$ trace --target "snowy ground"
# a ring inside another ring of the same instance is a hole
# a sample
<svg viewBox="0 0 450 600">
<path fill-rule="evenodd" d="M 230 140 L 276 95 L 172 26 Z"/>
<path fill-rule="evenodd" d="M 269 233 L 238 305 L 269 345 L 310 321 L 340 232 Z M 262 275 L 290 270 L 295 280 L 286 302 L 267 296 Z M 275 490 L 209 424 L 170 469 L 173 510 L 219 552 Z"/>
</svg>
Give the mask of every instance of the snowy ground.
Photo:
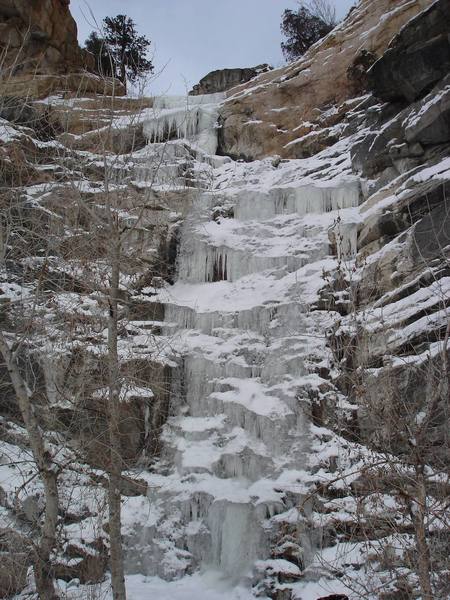
<svg viewBox="0 0 450 600">
<path fill-rule="evenodd" d="M 147 600 L 151 599 L 158 600 L 251 600 L 255 597 L 248 588 L 230 586 L 229 581 L 225 580 L 220 573 L 209 572 L 185 577 L 179 581 L 168 582 L 155 577 L 147 577 L 139 575 L 126 577 L 127 600 Z M 89 589 L 85 587 L 80 594 L 79 590 L 67 588 L 61 581 L 61 590 L 68 600 L 80 600 L 87 597 L 100 600 L 112 600 L 112 595 L 107 582 L 101 586 L 93 586 Z"/>
<path fill-rule="evenodd" d="M 168 582 L 155 577 L 147 577 L 139 575 L 126 577 L 127 600 L 252 600 L 256 598 L 249 587 L 231 586 L 229 580 L 224 578 L 221 573 L 211 571 L 205 573 L 188 576 L 176 581 Z M 339 593 L 348 594 L 349 590 L 343 585 L 333 585 L 325 578 L 319 581 L 299 585 L 298 590 L 294 590 L 293 600 L 315 600 L 323 596 Z M 91 598 L 97 600 L 112 600 L 112 595 L 108 581 L 100 586 L 84 587 L 82 592 L 60 582 L 60 590 L 66 600 L 79 600 L 86 598 Z M 260 596 L 260 600 L 269 600 L 265 596 Z"/>
</svg>

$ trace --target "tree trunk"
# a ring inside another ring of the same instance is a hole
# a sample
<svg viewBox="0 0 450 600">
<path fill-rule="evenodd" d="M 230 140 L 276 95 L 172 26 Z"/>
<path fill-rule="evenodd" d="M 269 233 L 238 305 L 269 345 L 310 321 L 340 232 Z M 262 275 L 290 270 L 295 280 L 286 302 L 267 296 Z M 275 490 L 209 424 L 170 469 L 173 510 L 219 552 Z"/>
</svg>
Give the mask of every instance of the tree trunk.
<svg viewBox="0 0 450 600">
<path fill-rule="evenodd" d="M 125 23 L 123 23 L 122 36 L 121 45 L 120 68 L 120 78 L 125 88 L 125 94 L 127 91 L 127 86 L 126 67 L 127 45 L 126 38 L 127 40 L 127 33 Z"/>
<path fill-rule="evenodd" d="M 418 573 L 422 597 L 422 600 L 433 600 L 433 595 L 432 590 L 430 572 L 431 574 L 430 553 L 426 533 L 426 503 L 427 501 L 425 479 L 423 470 L 416 470 L 417 484 L 417 500 L 415 504 L 415 509 L 411 511 L 414 526 L 418 555 Z"/>
<path fill-rule="evenodd" d="M 120 380 L 117 342 L 118 338 L 118 305 L 120 262 L 120 239 L 114 238 L 111 244 L 111 276 L 109 306 L 108 331 L 109 396 L 109 405 L 108 409 L 110 454 L 110 465 L 108 494 L 109 508 L 110 564 L 114 600 L 126 600 L 122 541 L 121 536 L 121 492 L 120 488 L 122 469 L 122 463 L 120 437 L 120 391 L 121 387 Z"/>
<path fill-rule="evenodd" d="M 56 537 L 57 519 L 59 504 L 57 482 L 56 474 L 50 471 L 46 471 L 42 476 L 45 492 L 45 517 L 44 524 L 42 529 L 40 545 L 36 557 L 34 570 L 35 574 L 36 586 L 40 598 L 47 600 L 52 600 L 57 598 L 54 587 L 50 556 L 56 544 Z"/>
<path fill-rule="evenodd" d="M 58 597 L 55 591 L 51 563 L 51 554 L 56 545 L 56 535 L 59 506 L 59 500 L 57 482 L 57 473 L 50 453 L 46 446 L 40 427 L 35 416 L 28 388 L 22 376 L 17 362 L 3 334 L 0 332 L 0 351 L 5 361 L 16 395 L 19 407 L 28 435 L 35 462 L 44 487 L 45 499 L 45 514 L 39 543 L 34 552 L 34 568 L 36 587 L 40 600 L 54 600 Z"/>
<path fill-rule="evenodd" d="M 125 60 L 123 57 L 121 62 L 120 69 L 120 79 L 125 89 L 125 95 L 127 92 L 127 80 L 126 73 Z"/>
</svg>

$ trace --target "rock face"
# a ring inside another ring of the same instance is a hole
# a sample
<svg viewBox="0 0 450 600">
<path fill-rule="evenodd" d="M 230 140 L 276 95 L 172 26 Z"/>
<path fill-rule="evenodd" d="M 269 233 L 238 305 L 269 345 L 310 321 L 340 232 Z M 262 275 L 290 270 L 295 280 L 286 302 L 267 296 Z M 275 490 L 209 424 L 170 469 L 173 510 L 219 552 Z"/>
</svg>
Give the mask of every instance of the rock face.
<svg viewBox="0 0 450 600">
<path fill-rule="evenodd" d="M 33 72 L 40 74 L 62 74 L 80 69 L 83 65 L 83 57 L 77 41 L 77 28 L 69 10 L 69 0 L 8 0 L 0 5 L 0 43 L 7 52 L 6 65 L 12 67 L 12 75 L 16 75 Z"/>
<path fill-rule="evenodd" d="M 368 53 L 375 58 L 383 54 L 391 40 L 404 24 L 431 5 L 432 0 L 420 0 L 413 2 L 406 0 L 362 0 L 343 22 L 299 60 L 287 66 L 261 75 L 253 82 L 233 89 L 228 92 L 229 99 L 222 108 L 222 124 L 220 147 L 222 153 L 246 159 L 254 159 L 276 154 L 289 158 L 299 158 L 311 155 L 336 141 L 336 124 L 354 107 L 346 101 L 366 90 L 355 90 L 354 70 Z"/>
<path fill-rule="evenodd" d="M 434 84 L 450 72 L 450 41 L 449 37 L 450 5 L 446 0 L 437 0 L 429 9 L 408 23 L 392 41 L 387 52 L 383 56 L 372 68 L 369 73 L 370 84 L 376 96 L 384 100 L 405 100 L 412 102 L 429 91 Z"/>
<path fill-rule="evenodd" d="M 3 96 L 45 97 L 55 91 L 79 91 L 79 93 L 112 93 L 112 82 L 103 80 L 85 71 L 95 67 L 89 55 L 81 50 L 77 41 L 77 27 L 69 9 L 70 0 L 6 0 L 0 4 L 0 49 L 4 57 L 0 82 L 0 91 Z M 119 95 L 123 93 L 121 85 L 116 82 L 114 92 Z"/>
<path fill-rule="evenodd" d="M 262 73 L 270 71 L 271 67 L 267 64 L 263 64 L 252 68 L 240 68 L 216 70 L 208 74 L 200 80 L 199 84 L 195 85 L 189 93 L 190 96 L 203 95 L 217 93 L 226 91 L 236 86 L 247 82 Z"/>
<path fill-rule="evenodd" d="M 372 177 L 393 168 L 393 173 L 403 173 L 426 160 L 430 153 L 435 153 L 435 145 L 448 144 L 450 127 L 450 76 L 446 76 L 424 98 L 413 103 L 393 115 L 390 106 L 383 110 L 373 108 L 372 115 L 376 122 L 386 122 L 384 127 L 379 130 L 375 128 L 354 145 L 351 152 L 354 169 L 366 177 Z M 380 183 L 384 182 L 382 176 Z"/>
<path fill-rule="evenodd" d="M 407 453 L 409 441 L 397 424 L 408 420 L 422 410 L 429 410 L 430 422 L 426 431 L 429 446 L 421 449 L 430 465 L 448 465 L 450 454 L 444 431 L 448 426 L 444 408 L 448 392 L 440 392 L 429 373 L 437 369 L 445 382 L 449 349 L 444 340 L 448 326 L 448 252 L 450 245 L 449 193 L 450 189 L 450 79 L 447 68 L 439 69 L 447 54 L 440 53 L 449 36 L 450 20 L 440 21 L 448 10 L 448 2 L 439 0 L 404 27 L 384 55 L 371 70 L 369 80 L 373 93 L 382 98 L 383 103 L 374 105 L 363 114 L 358 126 L 364 133 L 354 140 L 351 150 L 353 172 L 361 174 L 366 200 L 360 209 L 361 221 L 358 228 L 356 268 L 357 280 L 351 290 L 360 330 L 352 329 L 349 318 L 341 320 L 339 333 L 332 338 L 336 357 L 344 373 L 342 390 L 358 404 L 358 435 L 369 444 L 383 446 L 394 454 Z M 363 373 L 360 383 L 363 393 L 360 397 L 349 385 L 354 385 L 357 370 Z M 434 393 L 433 413 L 426 406 Z M 407 58 L 414 55 L 415 70 Z M 386 315 L 389 329 L 381 323 Z"/>
</svg>

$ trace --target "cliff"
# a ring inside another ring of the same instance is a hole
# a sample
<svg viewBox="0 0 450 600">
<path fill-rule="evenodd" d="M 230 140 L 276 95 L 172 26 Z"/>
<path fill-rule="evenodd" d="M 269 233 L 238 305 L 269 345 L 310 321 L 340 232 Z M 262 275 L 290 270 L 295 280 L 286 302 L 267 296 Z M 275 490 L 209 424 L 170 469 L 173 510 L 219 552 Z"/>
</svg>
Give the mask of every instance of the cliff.
<svg viewBox="0 0 450 600">
<path fill-rule="evenodd" d="M 0 93 L 5 96 L 45 97 L 55 91 L 67 91 L 83 93 L 90 92 L 112 92 L 112 81 L 102 81 L 92 73 L 94 65 L 90 57 L 79 48 L 77 38 L 77 27 L 69 9 L 70 0 L 6 0 L 0 4 L 0 50 L 2 54 L 2 74 L 0 82 Z M 121 93 L 122 88 L 118 82 L 115 86 L 117 95 Z"/>
<path fill-rule="evenodd" d="M 432 0 L 418 0 L 414 3 L 407 0 L 362 0 L 350 13 L 347 18 L 324 39 L 315 44 L 300 60 L 286 66 L 261 75 L 250 83 L 236 88 L 228 92 L 228 99 L 221 112 L 220 152 L 239 158 L 254 159 L 276 154 L 288 158 L 300 158 L 309 156 L 332 144 L 336 139 L 334 127 L 352 107 L 352 103 L 346 101 L 365 93 L 364 72 L 376 58 L 383 54 L 391 40 L 405 23 L 431 4 Z"/>
<path fill-rule="evenodd" d="M 105 488 L 111 457 L 108 441 L 108 336 L 111 240 L 121 238 L 118 332 L 120 394 L 119 459 L 124 462 L 121 483 L 126 582 L 129 595 L 137 598 L 244 600 L 352 599 L 405 600 L 448 597 L 449 497 L 450 231 L 450 106 L 448 2 L 362 1 L 341 26 L 300 61 L 228 92 L 228 97 L 135 99 L 71 97 L 7 103 L 0 121 L 0 176 L 1 212 L 0 329 L 14 350 L 52 460 L 57 467 L 60 498 L 57 543 L 49 569 L 61 593 L 75 599 L 109 594 L 107 493 Z M 1 363 L 2 403 L 0 418 L 0 596 L 25 598 L 34 593 L 32 541 L 39 539 L 44 494 L 8 373 Z M 233 125 L 226 120 L 245 118 L 252 121 L 234 132 L 232 151 L 246 161 L 212 153 Z M 277 114 L 291 129 L 268 135 Z M 321 79 L 333 66 L 345 79 Z M 322 103 L 315 112 L 307 78 Z M 280 157 L 292 147 L 301 158 Z M 216 122 L 221 113 L 225 128 L 220 132 Z"/>
</svg>

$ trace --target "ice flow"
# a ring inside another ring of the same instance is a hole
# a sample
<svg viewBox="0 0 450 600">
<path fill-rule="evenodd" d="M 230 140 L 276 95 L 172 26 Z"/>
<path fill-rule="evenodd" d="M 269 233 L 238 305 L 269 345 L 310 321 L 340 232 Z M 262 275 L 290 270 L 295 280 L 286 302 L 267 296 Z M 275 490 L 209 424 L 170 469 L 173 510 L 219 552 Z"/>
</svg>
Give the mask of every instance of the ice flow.
<svg viewBox="0 0 450 600">
<path fill-rule="evenodd" d="M 356 247 L 355 213 L 359 200 L 359 183 L 339 167 L 340 177 L 326 182 L 305 177 L 305 161 L 290 161 L 275 167 L 268 160 L 245 164 L 210 159 L 217 147 L 217 120 L 219 97 L 158 99 L 154 118 L 145 123 L 144 131 L 155 150 L 167 139 L 201 148 L 198 171 L 210 168 L 211 188 L 197 191 L 184 220 L 178 254 L 176 283 L 156 292 L 154 300 L 165 305 L 165 321 L 161 326 L 179 365 L 173 376 L 169 418 L 162 431 L 163 450 L 158 462 L 147 476 L 150 489 L 146 506 L 127 511 L 128 571 L 174 579 L 199 569 L 216 568 L 232 581 L 248 580 L 269 561 L 285 559 L 286 538 L 297 547 L 295 568 L 301 568 L 311 559 L 314 543 L 293 516 L 307 489 L 305 475 L 310 465 L 310 424 L 306 415 L 309 399 L 322 382 L 318 369 L 327 366 L 328 355 L 325 343 L 326 312 L 310 310 L 323 283 L 323 272 L 333 267 L 336 259 L 330 255 L 329 231 L 339 222 L 347 259 Z M 328 169 L 331 158 L 323 157 Z"/>
</svg>

